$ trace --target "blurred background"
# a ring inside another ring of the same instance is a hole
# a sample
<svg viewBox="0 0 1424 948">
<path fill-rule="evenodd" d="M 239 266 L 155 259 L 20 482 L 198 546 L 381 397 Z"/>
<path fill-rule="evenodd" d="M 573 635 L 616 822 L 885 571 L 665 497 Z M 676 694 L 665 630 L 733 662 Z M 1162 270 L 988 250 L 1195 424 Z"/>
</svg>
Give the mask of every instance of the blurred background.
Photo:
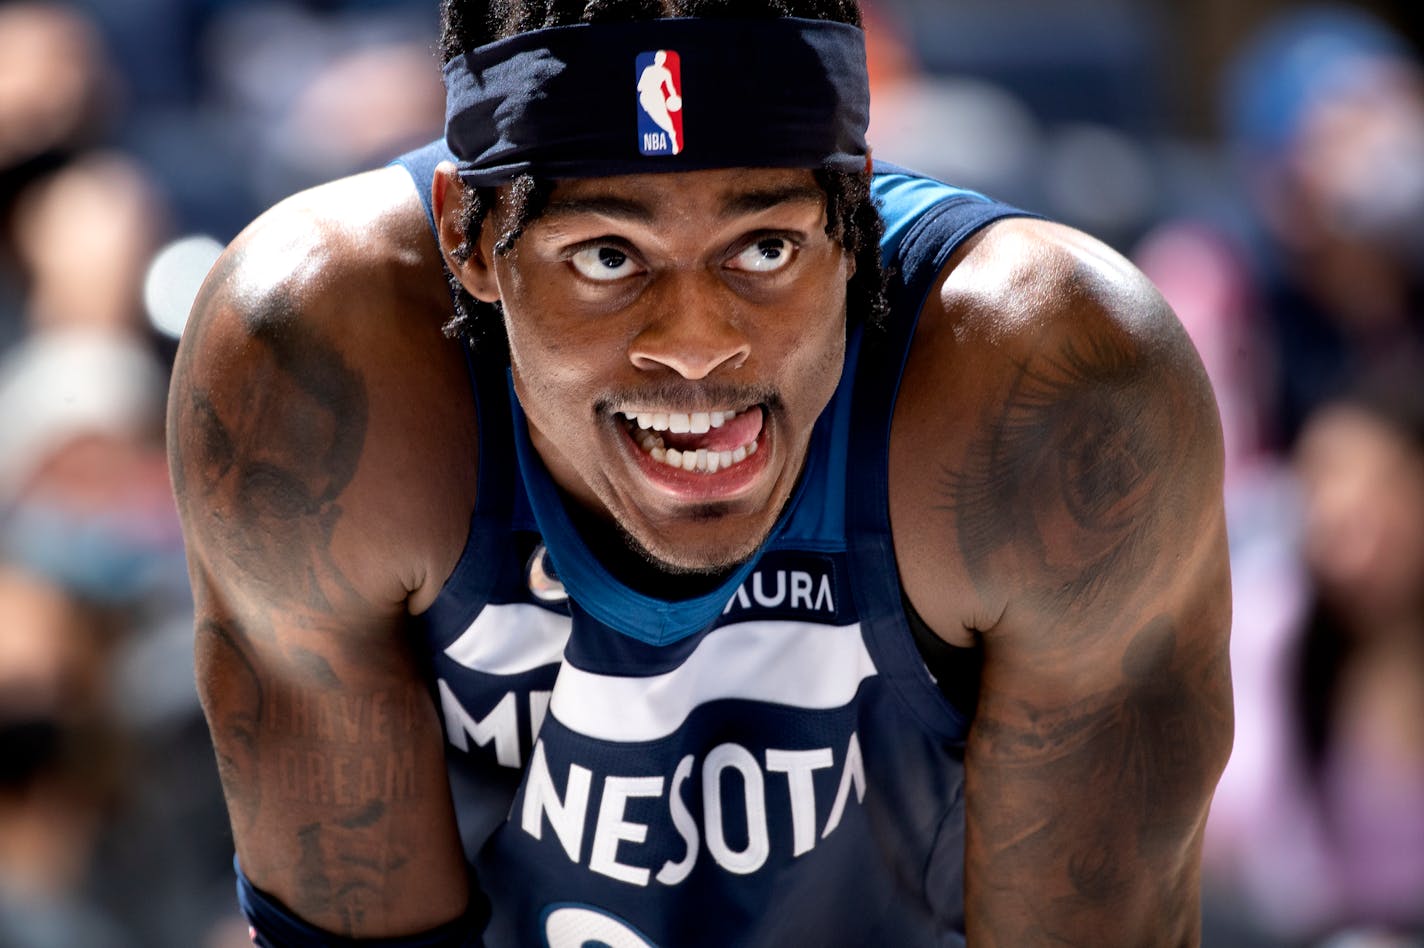
<svg viewBox="0 0 1424 948">
<path fill-rule="evenodd" d="M 1232 654 L 1238 717 L 1235 751 L 1213 806 L 1204 862 L 1207 946 L 1424 946 L 1424 250 L 1424 5 L 1408 0 L 1323 6 L 1255 0 L 870 0 L 875 143 L 879 155 L 1089 230 L 1134 259 L 1160 286 L 1196 341 L 1218 392 L 1226 430 L 1235 609 Z M 247 937 L 235 911 L 226 816 L 192 680 L 191 601 L 163 454 L 162 423 L 169 364 L 196 288 L 223 245 L 274 201 L 319 181 L 376 165 L 439 134 L 443 107 L 434 50 L 435 0 L 10 0 L 0 3 L 0 948 L 238 947 Z"/>
</svg>

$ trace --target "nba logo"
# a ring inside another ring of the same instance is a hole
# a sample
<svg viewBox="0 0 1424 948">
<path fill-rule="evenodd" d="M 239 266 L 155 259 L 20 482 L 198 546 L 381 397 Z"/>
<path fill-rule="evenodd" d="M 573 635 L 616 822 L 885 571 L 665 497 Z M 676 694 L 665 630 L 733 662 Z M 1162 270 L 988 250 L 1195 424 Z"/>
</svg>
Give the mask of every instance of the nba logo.
<svg viewBox="0 0 1424 948">
<path fill-rule="evenodd" d="M 638 125 L 639 147 L 644 156 L 665 156 L 681 154 L 684 146 L 682 84 L 679 53 L 669 50 L 641 54 L 637 57 Z"/>
</svg>

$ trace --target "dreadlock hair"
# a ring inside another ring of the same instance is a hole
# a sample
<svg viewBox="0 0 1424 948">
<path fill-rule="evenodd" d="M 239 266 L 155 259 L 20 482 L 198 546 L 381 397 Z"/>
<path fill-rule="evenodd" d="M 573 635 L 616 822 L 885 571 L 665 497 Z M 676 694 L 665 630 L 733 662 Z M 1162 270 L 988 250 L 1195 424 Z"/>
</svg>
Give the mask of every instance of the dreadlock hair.
<svg viewBox="0 0 1424 948">
<path fill-rule="evenodd" d="M 857 0 L 441 0 L 440 58 L 444 64 L 474 48 L 524 32 L 579 23 L 621 23 L 676 17 L 747 19 L 793 17 L 863 25 Z M 855 261 L 855 273 L 847 286 L 847 308 L 850 321 L 878 327 L 888 309 L 879 244 L 884 228 L 871 196 L 870 174 L 814 169 L 815 179 L 827 197 L 827 234 L 847 250 Z M 543 212 L 555 182 L 525 173 L 512 181 L 506 195 L 507 227 L 495 244 L 496 254 L 509 254 L 526 227 Z M 448 334 L 465 338 L 473 344 L 506 344 L 501 307 L 475 300 L 452 275 L 457 312 L 445 329 Z M 498 202 L 496 188 L 464 188 L 458 219 L 464 238 L 453 253 L 457 260 L 467 260 L 478 244 L 483 224 Z"/>
</svg>

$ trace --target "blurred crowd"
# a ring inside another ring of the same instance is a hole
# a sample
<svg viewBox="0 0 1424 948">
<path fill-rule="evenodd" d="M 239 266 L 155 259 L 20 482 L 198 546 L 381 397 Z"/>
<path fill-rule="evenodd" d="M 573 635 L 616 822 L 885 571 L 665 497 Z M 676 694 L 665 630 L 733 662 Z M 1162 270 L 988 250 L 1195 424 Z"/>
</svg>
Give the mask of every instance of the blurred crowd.
<svg viewBox="0 0 1424 948">
<path fill-rule="evenodd" d="M 1217 390 L 1227 437 L 1227 498 L 1233 566 L 1236 746 L 1208 822 L 1204 863 L 1207 946 L 1424 946 L 1424 61 L 1403 20 L 1349 5 L 1270 4 L 1211 61 L 1207 128 L 1182 116 L 1181 5 L 1110 0 L 877 0 L 869 8 L 874 96 L 871 137 L 880 155 L 1091 231 L 1133 258 L 1155 281 L 1192 334 Z M 316 182 L 378 164 L 439 134 L 444 109 L 434 51 L 436 0 L 0 0 L 0 948 L 234 948 L 247 942 L 232 893 L 231 838 L 192 679 L 192 605 L 164 459 L 163 422 L 169 365 L 192 297 L 220 248 L 267 205 Z"/>
</svg>

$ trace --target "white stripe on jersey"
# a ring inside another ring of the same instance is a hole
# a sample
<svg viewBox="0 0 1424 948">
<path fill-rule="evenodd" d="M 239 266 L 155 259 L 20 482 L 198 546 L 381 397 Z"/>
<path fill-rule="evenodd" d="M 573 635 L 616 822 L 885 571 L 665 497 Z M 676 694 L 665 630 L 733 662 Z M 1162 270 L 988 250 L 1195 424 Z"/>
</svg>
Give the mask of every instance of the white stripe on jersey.
<svg viewBox="0 0 1424 948">
<path fill-rule="evenodd" d="M 495 675 L 516 675 L 546 666 L 559 664 L 572 629 L 572 619 L 530 604 L 487 605 L 466 631 L 444 651 L 447 656 L 468 669 Z"/>
<path fill-rule="evenodd" d="M 862 681 L 878 673 L 863 641 L 860 625 L 838 626 L 782 621 L 753 621 L 722 627 L 707 636 L 680 667 L 664 674 L 646 677 L 627 677 L 589 673 L 565 663 L 559 672 L 550 707 L 551 714 L 569 729 L 595 739 L 622 742 L 655 741 L 676 732 L 698 706 L 722 699 L 742 699 L 812 710 L 827 710 L 847 706 L 854 698 Z"/>
</svg>

